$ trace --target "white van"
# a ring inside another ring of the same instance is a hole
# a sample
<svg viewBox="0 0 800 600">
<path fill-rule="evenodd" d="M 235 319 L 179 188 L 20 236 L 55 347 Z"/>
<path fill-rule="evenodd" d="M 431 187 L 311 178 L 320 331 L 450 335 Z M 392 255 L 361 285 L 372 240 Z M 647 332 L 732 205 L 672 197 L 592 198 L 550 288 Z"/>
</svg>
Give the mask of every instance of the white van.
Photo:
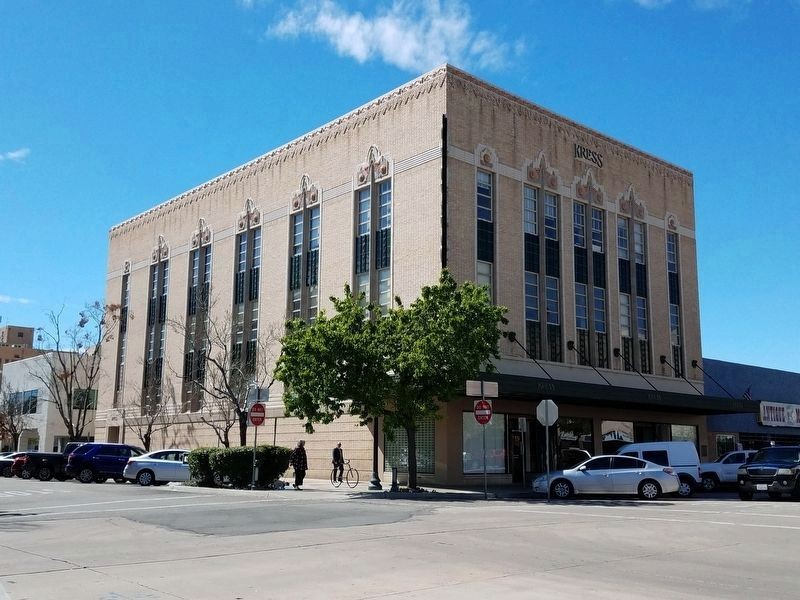
<svg viewBox="0 0 800 600">
<path fill-rule="evenodd" d="M 664 466 L 672 467 L 680 479 L 681 485 L 677 494 L 682 497 L 690 497 L 700 482 L 700 460 L 695 445 L 688 441 L 667 441 L 661 442 L 632 443 L 622 446 L 616 454 L 640 458 Z"/>
</svg>

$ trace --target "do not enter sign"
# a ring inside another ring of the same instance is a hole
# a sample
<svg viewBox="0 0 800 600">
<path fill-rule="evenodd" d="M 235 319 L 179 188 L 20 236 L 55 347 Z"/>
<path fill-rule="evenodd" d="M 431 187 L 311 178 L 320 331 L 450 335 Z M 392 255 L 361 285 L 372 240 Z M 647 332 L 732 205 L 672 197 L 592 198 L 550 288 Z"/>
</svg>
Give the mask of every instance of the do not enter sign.
<svg viewBox="0 0 800 600">
<path fill-rule="evenodd" d="M 265 420 L 265 409 L 264 405 L 260 403 L 257 403 L 252 405 L 250 409 L 249 416 L 250 421 L 253 426 L 257 427 L 263 424 Z"/>
<path fill-rule="evenodd" d="M 492 414 L 492 407 L 490 403 L 485 400 L 479 400 L 474 403 L 474 414 L 477 422 L 482 425 L 487 425 L 491 420 Z"/>
</svg>

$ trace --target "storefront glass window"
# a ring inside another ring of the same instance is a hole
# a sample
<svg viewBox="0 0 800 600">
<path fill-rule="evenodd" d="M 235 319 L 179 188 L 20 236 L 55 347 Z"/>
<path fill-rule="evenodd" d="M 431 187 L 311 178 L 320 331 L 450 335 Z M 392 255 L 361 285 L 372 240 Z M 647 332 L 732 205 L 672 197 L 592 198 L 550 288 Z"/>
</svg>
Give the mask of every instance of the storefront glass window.
<svg viewBox="0 0 800 600">
<path fill-rule="evenodd" d="M 417 420 L 416 440 L 417 472 L 423 474 L 433 474 L 435 470 L 435 421 L 433 417 Z M 385 472 L 396 466 L 399 472 L 408 472 L 408 438 L 405 429 L 395 429 L 392 436 L 386 435 L 384 440 Z"/>
<path fill-rule="evenodd" d="M 736 449 L 735 436 L 730 434 L 716 434 L 716 451 L 717 457 L 724 456 L 723 455 Z"/>
<path fill-rule="evenodd" d="M 697 446 L 698 438 L 696 426 L 688 425 L 679 425 L 673 424 L 671 426 L 672 440 L 677 441 L 689 441 L 693 443 Z"/>
<path fill-rule="evenodd" d="M 634 425 L 634 438 L 637 443 L 644 442 L 669 441 L 673 438 L 669 424 L 661 423 L 635 422 Z"/>
<path fill-rule="evenodd" d="M 477 423 L 473 412 L 462 412 L 463 458 L 463 473 L 467 474 L 474 473 L 483 473 L 483 426 Z M 486 425 L 486 473 L 507 473 L 506 458 L 506 415 L 501 413 L 494 413 L 490 423 Z"/>
<path fill-rule="evenodd" d="M 634 429 L 633 422 L 623 421 L 601 421 L 602 447 L 603 454 L 614 454 L 622 445 L 634 442 Z"/>
</svg>

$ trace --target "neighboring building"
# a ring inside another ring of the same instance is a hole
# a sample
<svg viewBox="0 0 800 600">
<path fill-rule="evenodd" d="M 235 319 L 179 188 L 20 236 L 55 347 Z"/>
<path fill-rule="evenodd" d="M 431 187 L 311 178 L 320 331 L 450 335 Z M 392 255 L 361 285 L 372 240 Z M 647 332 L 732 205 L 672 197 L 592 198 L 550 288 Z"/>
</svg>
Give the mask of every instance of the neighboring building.
<svg viewBox="0 0 800 600">
<path fill-rule="evenodd" d="M 800 373 L 796 373 L 704 358 L 701 366 L 705 373 L 705 392 L 716 396 L 749 399 L 758 403 L 758 412 L 710 416 L 708 420 L 709 444 L 717 456 L 738 448 L 747 449 L 757 449 L 769 445 L 800 444 Z"/>
<path fill-rule="evenodd" d="M 126 435 L 123 412 L 142 392 L 168 385 L 180 393 L 184 411 L 169 441 L 188 446 L 217 444 L 210 429 L 197 421 L 201 399 L 190 388 L 199 347 L 166 325 L 173 319 L 201 328 L 209 316 L 198 310 L 198 297 L 211 297 L 211 316 L 231 313 L 236 323 L 230 351 L 248 361 L 256 346 L 251 341 L 281 326 L 287 317 L 311 318 L 348 284 L 384 307 L 395 295 L 410 303 L 424 285 L 436 282 L 441 268 L 446 265 L 458 280 L 473 280 L 488 286 L 494 301 L 509 308 L 509 327 L 518 341 L 500 340 L 503 359 L 497 362 L 500 397 L 494 401 L 494 418 L 486 433 L 492 482 L 521 482 L 544 468 L 544 429 L 535 422 L 535 408 L 543 398 L 554 398 L 560 411 L 553 448 L 584 447 L 594 454 L 613 450 L 626 441 L 684 439 L 696 442 L 703 457 L 708 457 L 706 414 L 742 410 L 726 400 L 704 396 L 702 374 L 689 365 L 701 356 L 693 174 L 445 65 L 275 150 L 113 227 L 110 232 L 106 300 L 124 307 L 121 333 L 103 347 L 104 370 L 97 424 L 97 439 L 120 440 Z M 481 430 L 472 415 L 473 398 L 462 397 L 441 408 L 442 418 L 418 424 L 419 481 L 458 484 L 478 480 L 482 475 Z M 307 437 L 311 476 L 327 477 L 331 449 L 338 440 L 361 471 L 371 472 L 372 432 L 347 416 Z M 270 390 L 266 441 L 292 447 L 304 435 L 301 421 L 284 417 L 278 384 Z M 405 435 L 399 431 L 392 441 L 380 435 L 381 466 L 405 470 Z"/>
<path fill-rule="evenodd" d="M 51 401 L 51 393 L 38 376 L 52 371 L 52 353 L 46 353 L 39 356 L 16 361 L 7 365 L 5 369 L 4 385 L 12 394 L 15 401 L 25 415 L 25 428 L 19 440 L 16 450 L 27 451 L 60 452 L 69 440 L 68 430 L 55 403 Z M 86 427 L 83 435 L 78 441 L 90 441 L 94 439 L 94 428 L 95 410 L 91 409 L 86 412 Z M 77 402 L 86 401 L 96 408 L 97 390 L 87 390 Z"/>
<path fill-rule="evenodd" d="M 9 325 L 0 327 L 0 381 L 2 381 L 3 366 L 7 363 L 37 355 L 42 353 L 42 351 L 34 348 L 34 328 Z"/>
</svg>

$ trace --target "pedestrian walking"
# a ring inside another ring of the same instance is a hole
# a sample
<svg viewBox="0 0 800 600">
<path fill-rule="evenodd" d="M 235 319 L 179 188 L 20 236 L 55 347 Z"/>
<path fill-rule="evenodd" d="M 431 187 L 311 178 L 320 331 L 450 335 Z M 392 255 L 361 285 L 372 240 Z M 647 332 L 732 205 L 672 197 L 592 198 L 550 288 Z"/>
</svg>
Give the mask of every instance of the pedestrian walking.
<svg viewBox="0 0 800 600">
<path fill-rule="evenodd" d="M 293 488 L 300 490 L 303 483 L 303 480 L 308 467 L 306 451 L 304 450 L 305 440 L 299 440 L 296 446 L 290 455 L 289 462 L 294 469 L 295 480 L 293 484 Z"/>
</svg>

